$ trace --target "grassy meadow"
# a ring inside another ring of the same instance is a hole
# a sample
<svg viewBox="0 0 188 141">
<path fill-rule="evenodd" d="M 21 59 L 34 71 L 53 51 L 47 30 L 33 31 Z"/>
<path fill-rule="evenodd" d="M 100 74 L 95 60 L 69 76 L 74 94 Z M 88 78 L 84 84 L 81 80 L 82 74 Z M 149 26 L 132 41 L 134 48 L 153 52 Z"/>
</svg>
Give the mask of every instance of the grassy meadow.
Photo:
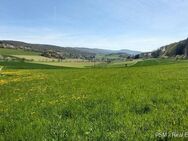
<svg viewBox="0 0 188 141">
<path fill-rule="evenodd" d="M 41 64 L 42 68 L 44 68 L 43 66 L 48 66 L 47 68 L 49 68 L 49 66 L 53 66 L 52 68 L 63 67 L 80 68 L 91 67 L 95 64 L 94 63 L 86 60 L 80 59 L 65 59 L 61 61 L 55 58 L 50 58 L 42 56 L 41 55 L 39 52 L 29 51 L 25 51 L 21 49 L 10 49 L 0 48 L 0 56 L 6 56 L 13 57 L 19 59 L 23 59 L 27 60 L 27 63 L 25 63 L 26 64 L 31 64 L 28 66 L 26 68 L 32 68 L 33 64 L 36 66 L 38 63 L 39 67 Z M 8 64 L 19 64 L 17 65 L 11 65 L 13 69 L 16 66 L 22 65 L 22 63 L 8 62 L 7 63 L 10 69 L 10 65 Z M 20 67 L 22 68 L 25 68 L 24 63 L 23 62 L 24 67 Z M 96 64 L 99 64 L 99 62 L 96 62 Z M 2 63 L 4 62 L 0 62 L 0 64 Z M 32 67 L 28 67 L 30 66 Z M 37 67 L 33 67 L 35 68 Z"/>
<path fill-rule="evenodd" d="M 174 140 L 187 140 L 184 138 L 158 137 L 155 133 L 176 131 L 181 132 L 186 132 L 188 128 L 188 61 L 182 61 L 174 62 L 157 60 L 147 61 L 137 62 L 134 67 L 100 68 L 91 68 L 79 69 L 60 67 L 52 68 L 47 65 L 36 65 L 24 62 L 27 67 L 20 69 L 21 64 L 9 64 L 8 62 L 0 63 L 4 68 L 0 73 L 0 140 L 13 141 L 11 140 L 34 141 L 38 140 L 41 141 L 72 140 L 81 141 L 85 140 L 114 141 L 120 140 L 135 141 Z"/>
</svg>

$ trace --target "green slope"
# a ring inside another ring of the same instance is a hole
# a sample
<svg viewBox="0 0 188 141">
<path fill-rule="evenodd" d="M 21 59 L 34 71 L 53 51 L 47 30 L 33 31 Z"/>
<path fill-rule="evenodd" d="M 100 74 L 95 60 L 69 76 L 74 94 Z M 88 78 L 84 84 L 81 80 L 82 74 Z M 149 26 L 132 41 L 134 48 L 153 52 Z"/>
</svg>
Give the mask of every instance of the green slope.
<svg viewBox="0 0 188 141">
<path fill-rule="evenodd" d="M 25 51 L 21 49 L 10 49 L 0 48 L 0 55 L 40 55 L 40 53 L 32 51 Z"/>
<path fill-rule="evenodd" d="M 60 69 L 65 67 L 56 66 L 41 64 L 32 63 L 19 61 L 0 61 L 0 66 L 4 66 L 3 70 L 4 69 Z"/>
</svg>

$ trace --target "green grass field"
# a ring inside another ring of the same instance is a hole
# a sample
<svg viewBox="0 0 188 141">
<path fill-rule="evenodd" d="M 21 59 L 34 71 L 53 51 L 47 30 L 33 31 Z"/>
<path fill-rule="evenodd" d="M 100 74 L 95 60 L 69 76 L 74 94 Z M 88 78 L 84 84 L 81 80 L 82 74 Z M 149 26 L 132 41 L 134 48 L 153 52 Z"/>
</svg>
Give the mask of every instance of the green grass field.
<svg viewBox="0 0 188 141">
<path fill-rule="evenodd" d="M 60 66 L 74 68 L 80 68 L 93 67 L 94 65 L 94 63 L 92 62 L 87 61 L 79 62 L 74 61 L 76 62 L 72 61 L 72 62 L 67 61 L 69 62 L 65 61 L 62 61 L 64 62 L 36 62 L 34 63 L 43 64 L 55 66 Z"/>
<path fill-rule="evenodd" d="M 38 66 L 33 68 L 31 64 L 26 65 L 30 65 L 30 69 L 20 69 L 12 67 L 7 67 L 0 72 L 0 140 L 21 140 L 33 141 L 40 140 L 49 141 L 64 140 L 62 141 L 71 140 L 82 141 L 86 140 L 113 141 L 121 140 L 134 141 L 174 140 L 187 140 L 184 138 L 161 138 L 154 136 L 159 132 L 187 132 L 188 128 L 188 61 L 169 63 L 168 62 L 155 65 L 153 62 L 144 61 L 142 65 L 138 62 L 135 67 L 115 68 L 65 69 L 67 68 L 53 69 L 43 69 Z M 9 66 L 6 61 L 2 66 Z M 14 64 L 10 66 L 19 66 Z"/>
<path fill-rule="evenodd" d="M 53 58 L 48 58 L 43 56 L 37 55 L 11 55 L 18 58 L 23 58 L 27 60 L 30 60 L 38 62 L 46 62 L 53 61 L 57 61 L 57 59 Z"/>
<path fill-rule="evenodd" d="M 60 66 L 55 66 L 44 64 L 40 64 L 28 62 L 16 61 L 5 61 L 1 62 L 0 60 L 0 66 L 1 66 L 5 67 L 2 69 L 59 69 L 62 68 L 60 69 L 64 68 Z"/>
<path fill-rule="evenodd" d="M 181 62 L 180 63 L 186 62 L 187 64 L 187 61 L 179 60 L 179 61 L 172 58 L 168 59 L 151 59 L 136 61 L 138 62 L 131 66 L 136 67 L 151 66 L 160 65 L 164 65 L 177 63 Z"/>
<path fill-rule="evenodd" d="M 110 63 L 102 62 L 95 65 L 95 67 L 100 68 L 118 68 L 116 67 L 120 68 L 125 67 L 136 66 L 136 64 L 144 60 L 140 59 L 134 59 L 136 60 L 128 61 L 114 61 Z"/>
<path fill-rule="evenodd" d="M 52 58 L 48 58 L 40 55 L 40 53 L 36 52 L 26 51 L 19 49 L 8 49 L 0 48 L 0 55 L 9 56 L 15 57 L 19 59 L 25 59 L 29 61 L 34 64 L 38 64 L 42 66 L 46 65 L 50 66 L 65 67 L 80 68 L 91 67 L 95 64 L 94 63 L 86 60 L 80 59 L 66 59 L 61 62 L 58 61 L 58 59 Z M 99 62 L 96 62 L 96 64 L 99 64 Z"/>
<path fill-rule="evenodd" d="M 48 65 L 57 66 L 69 67 L 78 68 L 82 68 L 90 66 L 94 66 L 92 65 L 95 63 L 91 62 L 85 60 L 77 59 L 66 59 L 60 62 L 59 63 L 58 59 L 53 58 L 49 58 L 41 56 L 31 55 L 12 55 L 15 57 L 28 59 L 26 60 L 32 60 L 33 63 Z M 96 63 L 97 65 L 98 63 L 98 62 Z"/>
</svg>

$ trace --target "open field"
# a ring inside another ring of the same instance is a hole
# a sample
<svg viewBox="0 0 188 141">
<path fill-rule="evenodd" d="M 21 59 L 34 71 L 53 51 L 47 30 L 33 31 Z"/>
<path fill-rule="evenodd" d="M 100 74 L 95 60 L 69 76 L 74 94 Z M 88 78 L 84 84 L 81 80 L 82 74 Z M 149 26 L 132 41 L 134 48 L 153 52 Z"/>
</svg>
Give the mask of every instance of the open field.
<svg viewBox="0 0 188 141">
<path fill-rule="evenodd" d="M 56 66 L 70 67 L 79 68 L 85 68 L 83 67 L 93 66 L 93 64 L 95 63 L 84 60 L 78 59 L 66 59 L 61 61 L 57 61 L 59 60 L 54 58 L 49 58 L 41 56 L 25 55 L 12 55 L 15 57 L 28 59 L 26 60 L 32 60 L 33 63 L 42 64 Z M 96 64 L 98 64 L 97 62 Z"/>
<path fill-rule="evenodd" d="M 136 67 L 151 66 L 160 65 L 164 65 L 177 63 L 181 62 L 182 64 L 183 62 L 187 63 L 187 60 L 175 60 L 174 58 L 171 58 L 167 59 L 151 59 L 141 60 L 136 63 L 133 65 L 131 66 Z"/>
<path fill-rule="evenodd" d="M 34 62 L 40 64 L 45 64 L 55 66 L 60 66 L 67 67 L 78 68 L 93 67 L 94 65 L 94 63 L 93 62 L 85 61 L 64 61 L 60 62 Z M 96 64 L 98 64 L 97 62 Z"/>
<path fill-rule="evenodd" d="M 143 61 L 143 59 L 134 59 L 136 60 L 128 61 L 114 61 L 110 63 L 103 62 L 96 64 L 96 67 L 103 68 L 119 67 L 128 67 L 136 65 L 138 62 Z"/>
<path fill-rule="evenodd" d="M 68 0 L 0 0 L 0 141 L 188 141 L 188 0 Z"/>
<path fill-rule="evenodd" d="M 8 49 L 0 48 L 0 55 L 12 56 L 20 59 L 24 59 L 32 61 L 30 63 L 46 65 L 62 67 L 66 67 L 79 68 L 91 67 L 95 64 L 94 63 L 86 60 L 80 59 L 67 59 L 60 61 L 57 59 L 53 58 L 49 58 L 42 56 L 40 56 L 40 54 L 36 52 L 26 51 L 19 49 Z M 99 62 L 96 62 L 96 64 L 99 64 Z"/>
<path fill-rule="evenodd" d="M 111 140 L 146 141 L 159 140 L 162 138 L 158 138 L 154 135 L 159 132 L 171 132 L 175 131 L 182 132 L 187 132 L 188 126 L 188 61 L 186 61 L 154 65 L 145 61 L 147 67 L 138 66 L 123 68 L 103 68 L 81 69 L 70 69 L 65 68 L 59 69 L 40 69 L 40 65 L 35 69 L 22 69 L 7 68 L 1 71 L 0 80 L 0 140 L 65 140 L 98 140 L 107 141 Z M 162 140 L 183 140 L 183 138 L 169 138 L 171 137 Z"/>
<path fill-rule="evenodd" d="M 1 62 L 0 60 L 0 66 L 1 66 L 5 67 L 2 69 L 53 69 L 64 68 L 60 66 L 56 66 L 41 64 L 33 63 L 29 62 L 15 61 L 7 61 Z"/>
<path fill-rule="evenodd" d="M 23 58 L 27 60 L 29 60 L 41 62 L 46 62 L 53 61 L 57 61 L 57 59 L 53 58 L 55 59 L 51 58 L 48 58 L 43 56 L 37 55 L 11 55 L 18 58 Z"/>
<path fill-rule="evenodd" d="M 120 67 L 131 66 L 135 64 L 139 61 L 142 61 L 141 59 L 139 60 L 139 59 L 131 61 L 114 61 L 108 64 L 109 63 L 103 62 L 98 62 L 96 61 L 95 63 L 87 60 L 79 59 L 66 59 L 59 61 L 58 59 L 45 57 L 44 56 L 40 56 L 40 54 L 35 52 L 25 51 L 17 49 L 4 49 L 0 48 L 0 55 L 4 55 L 11 56 L 21 59 L 25 59 L 29 61 L 31 61 L 31 63 L 38 64 L 48 65 L 65 67 L 80 68 L 96 67 Z M 118 58 L 118 55 L 111 55 L 106 58 L 110 58 L 113 59 Z M 101 57 L 103 57 L 106 55 L 97 55 L 98 60 Z"/>
</svg>

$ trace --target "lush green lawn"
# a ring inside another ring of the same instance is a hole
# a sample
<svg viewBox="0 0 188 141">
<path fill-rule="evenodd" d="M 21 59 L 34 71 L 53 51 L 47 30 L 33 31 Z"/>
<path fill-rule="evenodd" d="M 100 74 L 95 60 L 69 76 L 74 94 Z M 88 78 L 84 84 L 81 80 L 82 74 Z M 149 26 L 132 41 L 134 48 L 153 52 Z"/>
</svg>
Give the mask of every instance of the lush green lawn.
<svg viewBox="0 0 188 141">
<path fill-rule="evenodd" d="M 157 65 L 141 67 L 85 69 L 56 69 L 10 70 L 2 70 L 0 77 L 0 140 L 25 140 L 29 141 L 44 140 L 74 140 L 78 141 L 89 140 L 96 140 L 107 141 L 112 140 L 145 141 L 160 140 L 154 135 L 158 132 L 187 132 L 188 128 L 188 63 L 175 63 L 177 64 Z M 172 140 L 183 140 L 183 138 L 173 138 Z"/>
<path fill-rule="evenodd" d="M 2 69 L 61 69 L 64 67 L 58 66 L 54 66 L 42 64 L 38 64 L 29 62 L 17 61 L 0 61 L 0 68 L 1 66 L 5 67 Z"/>
</svg>

